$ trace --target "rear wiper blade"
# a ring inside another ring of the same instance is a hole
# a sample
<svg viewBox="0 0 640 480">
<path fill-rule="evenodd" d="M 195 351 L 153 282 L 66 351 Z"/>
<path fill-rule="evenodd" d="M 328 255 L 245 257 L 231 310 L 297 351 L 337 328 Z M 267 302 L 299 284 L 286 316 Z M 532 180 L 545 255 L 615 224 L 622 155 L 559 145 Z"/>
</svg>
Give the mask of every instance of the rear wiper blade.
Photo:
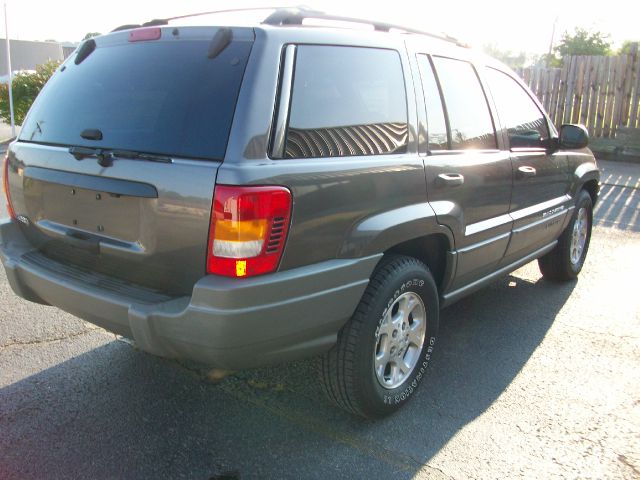
<svg viewBox="0 0 640 480">
<path fill-rule="evenodd" d="M 123 158 L 139 160 L 150 161 L 165 163 L 171 163 L 172 159 L 166 156 L 146 153 L 128 150 L 115 150 L 87 147 L 74 146 L 69 148 L 69 152 L 79 161 L 88 158 L 97 158 L 99 165 L 105 167 L 112 166 L 114 158 Z"/>
<path fill-rule="evenodd" d="M 171 163 L 172 161 L 171 157 L 160 155 L 140 152 L 128 150 L 112 150 L 111 152 L 114 157 L 117 157 L 131 159 L 137 159 L 165 163 Z"/>
<path fill-rule="evenodd" d="M 112 153 L 108 150 L 98 148 L 73 146 L 69 148 L 69 152 L 73 155 L 75 159 L 79 161 L 87 158 L 94 157 L 98 159 L 98 164 L 104 167 L 108 167 L 112 165 Z"/>
</svg>

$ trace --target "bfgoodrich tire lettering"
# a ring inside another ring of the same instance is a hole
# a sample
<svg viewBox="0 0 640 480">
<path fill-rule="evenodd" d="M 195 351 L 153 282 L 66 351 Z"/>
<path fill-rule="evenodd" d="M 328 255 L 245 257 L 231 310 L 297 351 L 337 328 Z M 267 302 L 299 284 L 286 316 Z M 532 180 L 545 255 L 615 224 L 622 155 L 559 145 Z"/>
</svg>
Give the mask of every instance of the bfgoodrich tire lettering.
<svg viewBox="0 0 640 480">
<path fill-rule="evenodd" d="M 375 272 L 353 316 L 339 333 L 337 344 L 320 359 L 319 366 L 321 379 L 328 397 L 332 402 L 348 411 L 369 418 L 379 418 L 396 411 L 410 399 L 425 377 L 437 336 L 439 317 L 438 294 L 432 275 L 423 263 L 411 257 L 393 256 L 385 259 Z M 424 340 L 416 354 L 418 359 L 400 382 L 389 382 L 394 388 L 385 387 L 375 371 L 375 353 L 379 345 L 381 327 L 389 317 L 390 309 L 396 308 L 397 300 L 410 293 L 409 298 L 419 298 L 425 310 L 424 319 L 425 323 Z"/>
</svg>

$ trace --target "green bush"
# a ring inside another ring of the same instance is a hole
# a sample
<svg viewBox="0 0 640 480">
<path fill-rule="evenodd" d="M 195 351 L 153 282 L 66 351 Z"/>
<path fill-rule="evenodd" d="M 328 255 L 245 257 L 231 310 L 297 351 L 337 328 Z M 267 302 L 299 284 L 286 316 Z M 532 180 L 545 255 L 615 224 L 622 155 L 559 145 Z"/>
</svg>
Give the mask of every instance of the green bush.
<svg viewBox="0 0 640 480">
<path fill-rule="evenodd" d="M 20 72 L 13 77 L 12 87 L 15 123 L 18 125 L 22 124 L 29 109 L 37 96 L 41 90 L 60 64 L 58 61 L 50 61 L 37 67 L 35 73 Z M 10 116 L 8 84 L 0 84 L 0 118 L 8 124 L 10 121 Z"/>
</svg>

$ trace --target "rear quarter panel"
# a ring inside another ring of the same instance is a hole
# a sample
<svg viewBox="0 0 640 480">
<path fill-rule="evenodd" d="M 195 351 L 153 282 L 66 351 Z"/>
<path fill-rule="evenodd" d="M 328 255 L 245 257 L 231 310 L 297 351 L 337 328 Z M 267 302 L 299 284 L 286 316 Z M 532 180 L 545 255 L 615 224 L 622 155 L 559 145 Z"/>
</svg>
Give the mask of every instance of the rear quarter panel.
<svg viewBox="0 0 640 480">
<path fill-rule="evenodd" d="M 384 33 L 364 37 L 357 32 L 330 30 L 330 34 L 320 29 L 268 29 L 256 29 L 256 39 L 247 68 L 225 161 L 219 169 L 217 183 L 224 184 L 284 185 L 291 190 L 294 202 L 292 224 L 279 270 L 284 270 L 334 258 L 356 257 L 378 252 L 390 247 L 397 241 L 409 240 L 404 234 L 418 236 L 429 233 L 408 225 L 438 229 L 431 207 L 427 204 L 423 160 L 417 153 L 417 128 L 416 99 L 411 71 L 404 42 L 401 37 Z M 267 154 L 277 95 L 279 67 L 283 46 L 292 44 L 340 45 L 392 49 L 399 53 L 404 74 L 409 120 L 409 144 L 407 154 L 387 155 L 273 160 Z M 403 233 L 392 234 L 391 218 L 406 227 Z"/>
</svg>

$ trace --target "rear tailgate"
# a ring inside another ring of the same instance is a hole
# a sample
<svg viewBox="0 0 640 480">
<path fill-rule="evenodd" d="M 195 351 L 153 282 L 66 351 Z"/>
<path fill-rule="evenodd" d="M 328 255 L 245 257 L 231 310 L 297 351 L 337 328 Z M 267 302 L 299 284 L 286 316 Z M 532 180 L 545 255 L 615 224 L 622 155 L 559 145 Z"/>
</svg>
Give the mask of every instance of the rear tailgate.
<svg viewBox="0 0 640 480">
<path fill-rule="evenodd" d="M 55 261 L 112 277 L 173 295 L 188 294 L 196 281 L 205 274 L 206 252 L 213 191 L 217 170 L 223 160 L 239 89 L 253 39 L 251 29 L 234 29 L 231 42 L 214 58 L 209 58 L 212 40 L 219 29 L 196 27 L 160 28 L 160 38 L 152 41 L 131 41 L 130 32 L 121 32 L 97 38 L 90 54 L 76 65 L 73 55 L 52 78 L 36 101 L 23 126 L 20 137 L 9 149 L 8 181 L 12 206 L 25 234 L 39 253 Z M 96 154 L 73 156 L 75 146 Z"/>
</svg>

